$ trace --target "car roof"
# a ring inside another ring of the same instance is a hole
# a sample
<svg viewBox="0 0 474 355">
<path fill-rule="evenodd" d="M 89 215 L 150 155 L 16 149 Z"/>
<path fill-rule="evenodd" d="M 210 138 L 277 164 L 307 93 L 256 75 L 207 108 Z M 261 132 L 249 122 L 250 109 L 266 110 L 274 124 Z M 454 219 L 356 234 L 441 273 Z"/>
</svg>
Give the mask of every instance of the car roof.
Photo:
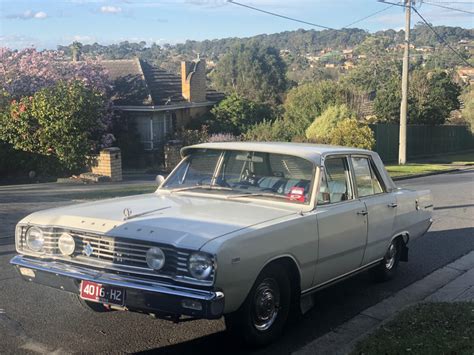
<svg viewBox="0 0 474 355">
<path fill-rule="evenodd" d="M 183 157 L 189 154 L 192 150 L 199 149 L 254 151 L 279 154 L 291 155 L 300 157 L 311 161 L 318 165 L 321 163 L 321 158 L 329 154 L 352 154 L 356 153 L 368 155 L 374 155 L 375 153 L 371 151 L 362 149 L 339 146 L 320 144 L 300 143 L 278 142 L 218 142 L 214 143 L 205 143 L 184 147 L 180 150 Z"/>
</svg>

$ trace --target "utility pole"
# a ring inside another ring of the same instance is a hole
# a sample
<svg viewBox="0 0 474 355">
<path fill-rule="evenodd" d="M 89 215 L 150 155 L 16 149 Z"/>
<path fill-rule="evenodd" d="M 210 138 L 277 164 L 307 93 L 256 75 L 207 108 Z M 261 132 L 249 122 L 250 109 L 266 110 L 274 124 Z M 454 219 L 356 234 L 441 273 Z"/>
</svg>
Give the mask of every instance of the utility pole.
<svg viewBox="0 0 474 355">
<path fill-rule="evenodd" d="M 406 151 L 407 119 L 408 97 L 409 65 L 410 32 L 411 6 L 412 0 L 405 0 L 405 44 L 403 61 L 402 84 L 402 97 L 400 113 L 399 145 L 399 165 L 403 165 L 406 164 Z"/>
</svg>

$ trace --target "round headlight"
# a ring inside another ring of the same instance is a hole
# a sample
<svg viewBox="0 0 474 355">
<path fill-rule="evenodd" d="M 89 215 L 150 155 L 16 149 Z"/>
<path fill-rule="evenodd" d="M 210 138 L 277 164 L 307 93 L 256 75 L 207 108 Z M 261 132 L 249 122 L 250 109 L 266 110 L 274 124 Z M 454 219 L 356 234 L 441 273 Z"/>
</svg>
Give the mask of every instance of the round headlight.
<svg viewBox="0 0 474 355">
<path fill-rule="evenodd" d="M 147 251 L 146 255 L 146 259 L 147 263 L 150 268 L 155 270 L 159 270 L 164 266 L 165 262 L 165 255 L 163 251 L 160 248 L 156 247 L 152 247 Z"/>
<path fill-rule="evenodd" d="M 197 279 L 203 280 L 209 278 L 213 270 L 213 261 L 210 256 L 202 253 L 193 253 L 189 258 L 188 264 L 188 268 L 192 276 Z"/>
<path fill-rule="evenodd" d="M 43 233 L 40 228 L 34 227 L 32 227 L 27 230 L 26 235 L 26 243 L 29 249 L 38 252 L 42 250 L 44 245 L 44 238 Z"/>
<path fill-rule="evenodd" d="M 71 235 L 67 233 L 62 233 L 58 240 L 58 245 L 59 249 L 63 255 L 68 256 L 72 255 L 74 253 L 75 249 L 75 243 L 74 239 Z"/>
</svg>

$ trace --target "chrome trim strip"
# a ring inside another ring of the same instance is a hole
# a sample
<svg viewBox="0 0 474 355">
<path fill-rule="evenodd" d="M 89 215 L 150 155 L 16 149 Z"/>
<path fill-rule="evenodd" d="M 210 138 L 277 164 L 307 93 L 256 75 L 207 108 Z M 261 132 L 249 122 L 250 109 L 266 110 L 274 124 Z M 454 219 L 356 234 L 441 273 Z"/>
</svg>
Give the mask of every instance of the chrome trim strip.
<svg viewBox="0 0 474 355">
<path fill-rule="evenodd" d="M 101 272 L 62 263 L 40 261 L 26 258 L 19 254 L 11 259 L 10 263 L 18 267 L 23 267 L 54 274 L 75 279 L 101 283 L 108 285 L 133 289 L 188 298 L 210 301 L 224 297 L 222 292 L 217 292 L 195 289 L 179 286 L 170 285 L 152 281 Z"/>
<path fill-rule="evenodd" d="M 378 263 L 384 259 L 380 258 L 370 263 L 353 270 L 349 272 L 332 279 L 322 283 L 314 286 L 308 289 L 301 292 L 301 294 L 306 294 L 312 292 L 330 285 L 334 283 L 347 277 L 362 271 Z"/>
</svg>

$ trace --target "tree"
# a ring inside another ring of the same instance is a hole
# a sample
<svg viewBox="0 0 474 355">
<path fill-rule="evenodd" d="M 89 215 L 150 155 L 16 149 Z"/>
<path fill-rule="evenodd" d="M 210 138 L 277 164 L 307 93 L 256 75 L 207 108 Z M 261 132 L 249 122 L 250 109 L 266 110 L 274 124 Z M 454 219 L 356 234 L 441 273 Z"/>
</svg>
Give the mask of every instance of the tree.
<svg viewBox="0 0 474 355">
<path fill-rule="evenodd" d="M 19 100 L 13 100 L 7 108 L 0 115 L 0 139 L 12 144 L 14 148 L 19 150 L 53 156 L 57 158 L 66 169 L 77 171 L 86 165 L 87 158 L 100 143 L 104 127 L 97 118 L 101 116 L 104 108 L 105 96 L 96 90 L 88 88 L 80 81 L 65 82 L 61 80 L 53 86 L 44 88 L 29 97 L 24 97 Z"/>
<path fill-rule="evenodd" d="M 40 52 L 33 48 L 26 49 L 18 51 L 0 47 L 0 110 L 4 109 L 9 110 L 8 106 L 12 100 L 20 101 L 33 95 L 40 90 L 53 87 L 60 81 L 67 83 L 75 83 L 80 82 L 84 89 L 89 89 L 101 96 L 104 107 L 91 118 L 97 121 L 93 126 L 101 126 L 103 134 L 101 138 L 101 144 L 106 147 L 113 141 L 113 137 L 109 133 L 112 128 L 112 103 L 108 98 L 112 87 L 105 69 L 96 61 L 89 60 L 78 62 L 65 61 L 62 53 L 58 51 L 44 51 Z M 0 141 L 4 138 L 0 136 Z"/>
<path fill-rule="evenodd" d="M 260 123 L 256 124 L 248 129 L 246 133 L 243 134 L 243 140 L 248 141 L 278 141 L 287 142 L 292 140 L 293 136 L 287 126 L 287 122 L 280 118 L 273 121 L 264 121 Z"/>
<path fill-rule="evenodd" d="M 474 132 L 474 87 L 473 89 L 471 85 L 465 91 L 462 96 L 462 100 L 464 104 L 461 113 L 463 120 L 468 123 L 472 132 Z"/>
<path fill-rule="evenodd" d="M 401 90 L 401 76 L 397 74 L 394 74 L 386 81 L 382 83 L 377 91 L 376 96 L 374 100 L 374 104 L 373 108 L 378 122 L 391 122 L 398 121 L 400 116 Z"/>
<path fill-rule="evenodd" d="M 338 145 L 371 150 L 375 144 L 374 132 L 365 124 L 361 124 L 355 119 L 345 119 L 338 122 L 331 132 L 328 138 L 327 143 L 334 145 Z"/>
<path fill-rule="evenodd" d="M 306 133 L 306 137 L 309 141 L 320 143 L 324 143 L 328 141 L 332 131 L 340 121 L 354 117 L 354 113 L 349 110 L 346 105 L 333 105 L 335 106 L 330 106 L 319 116 L 315 119 L 311 125 L 307 128 Z"/>
<path fill-rule="evenodd" d="M 461 92 L 460 86 L 453 82 L 451 76 L 444 71 L 439 70 L 431 71 L 423 69 L 415 69 L 410 76 L 410 81 L 408 103 L 409 101 L 408 123 L 413 124 L 443 124 L 449 116 L 450 112 L 460 108 L 459 96 Z M 387 82 L 386 81 L 377 92 L 374 104 L 374 110 L 378 120 L 399 123 L 401 90 L 399 77 L 395 75 Z"/>
<path fill-rule="evenodd" d="M 111 84 L 108 78 L 106 70 L 97 62 L 91 60 L 73 63 L 69 61 L 65 61 L 61 52 L 55 51 L 44 51 L 40 52 L 33 48 L 24 49 L 19 51 L 4 48 L 0 48 L 0 88 L 12 99 L 18 99 L 24 96 L 29 96 L 43 88 L 53 86 L 57 81 L 62 80 L 68 82 L 78 80 L 82 82 L 85 87 L 91 88 L 103 94 L 107 94 L 111 88 Z"/>
<path fill-rule="evenodd" d="M 409 111 L 408 122 L 412 124 L 443 124 L 449 116 L 450 112 L 460 108 L 460 104 L 459 97 L 461 93 L 461 87 L 453 82 L 450 76 L 444 71 L 435 71 L 417 70 L 412 73 L 411 85 L 409 89 Z"/>
<path fill-rule="evenodd" d="M 323 81 L 321 82 L 302 85 L 289 91 L 284 106 L 285 111 L 284 118 L 287 123 L 287 127 L 293 136 L 300 135 L 304 135 L 306 130 L 317 117 L 328 107 L 332 105 L 339 105 L 351 102 L 352 91 L 338 83 L 330 81 Z"/>
<path fill-rule="evenodd" d="M 278 52 L 275 48 L 261 45 L 255 41 L 245 44 L 241 43 L 232 47 L 219 61 L 214 71 L 211 76 L 213 84 L 220 90 L 230 93 L 234 92 L 248 99 L 264 102 L 273 103 L 281 102 L 280 95 L 286 90 L 287 84 L 285 73 L 286 67 Z"/>
<path fill-rule="evenodd" d="M 401 68 L 395 56 L 397 52 L 392 52 L 388 51 L 390 43 L 388 37 L 370 36 L 365 39 L 356 49 L 356 53 L 363 58 L 359 60 L 358 65 L 349 73 L 346 79 L 348 82 L 363 89 L 368 92 L 377 91 L 382 83 L 386 82 L 393 75 L 401 72 Z"/>
<path fill-rule="evenodd" d="M 211 116 L 207 123 L 210 132 L 219 133 L 223 132 L 238 135 L 245 132 L 251 126 L 264 120 L 273 120 L 273 110 L 267 105 L 250 100 L 249 100 L 234 93 L 227 97 L 211 110 Z"/>
</svg>

